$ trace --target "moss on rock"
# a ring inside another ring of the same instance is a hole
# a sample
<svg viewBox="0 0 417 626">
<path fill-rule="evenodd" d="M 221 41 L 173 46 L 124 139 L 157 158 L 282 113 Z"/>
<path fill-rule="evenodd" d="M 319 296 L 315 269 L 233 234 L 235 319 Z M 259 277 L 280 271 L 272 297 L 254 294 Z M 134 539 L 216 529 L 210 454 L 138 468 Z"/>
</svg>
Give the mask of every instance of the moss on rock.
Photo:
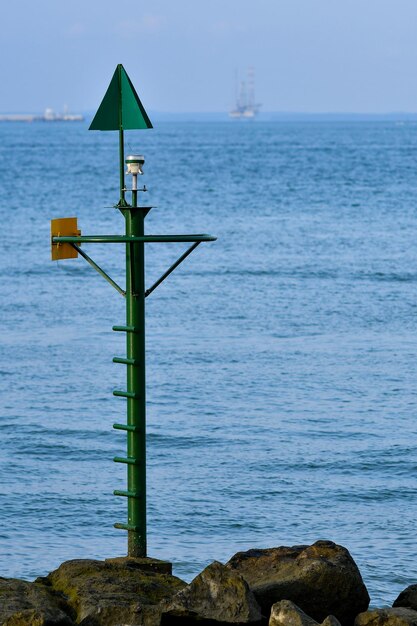
<svg viewBox="0 0 417 626">
<path fill-rule="evenodd" d="M 50 573 L 42 582 L 57 592 L 64 594 L 70 607 L 74 610 L 77 624 L 100 626 L 110 626 L 118 624 L 142 624 L 152 626 L 159 623 L 159 612 L 157 607 L 161 601 L 169 599 L 187 584 L 171 574 L 156 572 L 157 564 L 156 560 L 120 558 L 106 561 L 90 560 L 73 560 L 65 562 L 56 570 Z M 167 568 L 161 565 L 161 569 Z"/>
<path fill-rule="evenodd" d="M 318 541 L 310 546 L 306 545 L 265 549 L 255 549 L 236 554 L 226 565 L 241 574 L 248 583 L 261 607 L 264 615 L 268 615 L 273 604 L 282 600 L 291 600 L 308 615 L 318 622 L 322 622 L 328 615 L 333 615 L 345 626 L 351 626 L 357 614 L 367 609 L 369 604 L 369 596 L 358 568 L 347 549 L 330 541 Z"/>
<path fill-rule="evenodd" d="M 61 594 L 57 593 L 41 584 L 33 583 L 17 579 L 0 578 L 0 625 L 5 626 L 73 626 L 75 622 L 70 618 L 71 611 Z"/>
<path fill-rule="evenodd" d="M 358 615 L 355 621 L 355 626 L 417 626 L 417 611 L 403 607 L 396 607 L 392 608 L 386 608 L 370 610 L 362 613 Z"/>
<path fill-rule="evenodd" d="M 173 626 L 185 624 L 203 623 L 218 624 L 259 624 L 261 620 L 261 611 L 245 580 L 236 572 L 231 571 L 222 564 L 215 561 L 201 572 L 192 582 L 169 601 L 165 603 L 162 616 L 162 624 Z"/>
</svg>

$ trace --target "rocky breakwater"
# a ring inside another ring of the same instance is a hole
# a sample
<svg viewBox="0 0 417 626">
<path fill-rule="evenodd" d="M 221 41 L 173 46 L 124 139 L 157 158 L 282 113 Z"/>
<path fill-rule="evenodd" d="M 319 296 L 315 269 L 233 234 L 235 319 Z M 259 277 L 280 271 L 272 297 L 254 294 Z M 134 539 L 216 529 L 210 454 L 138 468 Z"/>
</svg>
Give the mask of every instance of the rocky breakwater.
<svg viewBox="0 0 417 626">
<path fill-rule="evenodd" d="M 358 615 L 355 621 L 355 626 L 417 626 L 417 584 L 413 584 L 403 590 L 394 602 L 392 608 L 388 608 L 376 609 L 365 612 Z"/>
<path fill-rule="evenodd" d="M 319 541 L 311 545 L 251 550 L 236 554 L 226 565 L 215 561 L 207 567 L 189 584 L 173 576 L 170 563 L 149 559 L 117 558 L 103 561 L 91 560 L 69 560 L 47 576 L 31 582 L 0 578 L 0 626 L 11 626 L 202 626 L 250 625 L 255 626 L 378 626 L 417 626 L 417 585 L 411 586 L 400 595 L 393 608 L 368 610 L 369 597 L 358 568 L 346 549 L 329 541 Z"/>
</svg>

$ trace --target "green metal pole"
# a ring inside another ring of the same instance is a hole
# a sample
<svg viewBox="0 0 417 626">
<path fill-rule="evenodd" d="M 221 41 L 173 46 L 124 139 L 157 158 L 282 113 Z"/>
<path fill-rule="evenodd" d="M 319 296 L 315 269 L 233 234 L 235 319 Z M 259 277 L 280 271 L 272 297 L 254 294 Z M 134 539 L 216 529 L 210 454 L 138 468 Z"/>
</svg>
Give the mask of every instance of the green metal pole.
<svg viewBox="0 0 417 626">
<path fill-rule="evenodd" d="M 124 156 L 124 137 L 122 113 L 123 108 L 122 107 L 122 67 L 120 64 L 117 66 L 118 78 L 118 116 L 119 138 L 119 162 L 120 184 L 120 195 L 119 206 L 126 206 L 125 193 L 125 174 L 124 169 L 125 165 Z"/>
<path fill-rule="evenodd" d="M 120 181 L 120 197 L 119 206 L 126 206 L 125 193 L 125 172 L 124 167 L 125 169 L 124 156 L 124 132 L 121 128 L 119 131 L 119 159 Z"/>
<path fill-rule="evenodd" d="M 143 241 L 126 244 L 126 325 L 133 330 L 127 333 L 127 358 L 130 362 L 127 366 L 127 392 L 133 395 L 127 398 L 127 423 L 132 429 L 127 432 L 127 457 L 132 461 L 127 465 L 128 479 L 128 526 L 133 529 L 128 530 L 128 555 L 134 557 L 145 557 L 147 553 L 146 536 L 146 400 L 145 377 L 145 302 L 144 245 Z M 137 204 L 137 192 L 132 192 L 132 207 L 124 209 L 127 236 L 143 236 L 145 212 Z"/>
</svg>

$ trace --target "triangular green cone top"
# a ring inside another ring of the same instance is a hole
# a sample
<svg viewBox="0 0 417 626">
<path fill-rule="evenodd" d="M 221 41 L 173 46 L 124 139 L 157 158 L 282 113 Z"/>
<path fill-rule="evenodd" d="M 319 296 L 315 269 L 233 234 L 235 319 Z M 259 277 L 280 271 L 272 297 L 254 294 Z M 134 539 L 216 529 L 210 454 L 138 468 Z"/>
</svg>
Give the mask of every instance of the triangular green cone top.
<svg viewBox="0 0 417 626">
<path fill-rule="evenodd" d="M 152 124 L 143 106 L 129 77 L 124 69 L 123 65 L 119 64 L 114 73 L 112 79 L 104 97 L 90 125 L 89 130 L 99 130 L 104 131 L 153 128 Z"/>
</svg>

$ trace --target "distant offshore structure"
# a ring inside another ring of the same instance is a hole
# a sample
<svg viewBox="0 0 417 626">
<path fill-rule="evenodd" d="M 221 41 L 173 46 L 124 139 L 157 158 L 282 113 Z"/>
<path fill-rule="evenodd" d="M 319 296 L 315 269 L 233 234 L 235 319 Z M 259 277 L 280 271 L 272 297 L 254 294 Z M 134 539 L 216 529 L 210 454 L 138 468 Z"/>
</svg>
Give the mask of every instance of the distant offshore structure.
<svg viewBox="0 0 417 626">
<path fill-rule="evenodd" d="M 247 81 L 241 81 L 238 87 L 238 81 L 236 76 L 236 105 L 234 109 L 229 112 L 229 116 L 233 119 L 254 119 L 259 112 L 261 104 L 256 103 L 255 96 L 255 78 L 254 67 L 249 67 L 247 73 Z"/>
<path fill-rule="evenodd" d="M 57 113 L 51 108 L 46 108 L 44 114 L 40 121 L 83 121 L 84 119 L 83 115 L 70 113 L 67 105 L 65 105 L 64 110 L 62 114 Z"/>
<path fill-rule="evenodd" d="M 46 108 L 43 115 L 27 114 L 0 114 L 0 122 L 79 122 L 84 121 L 84 117 L 79 114 L 74 114 L 70 113 L 66 105 L 62 113 L 57 113 L 51 108 Z"/>
</svg>

